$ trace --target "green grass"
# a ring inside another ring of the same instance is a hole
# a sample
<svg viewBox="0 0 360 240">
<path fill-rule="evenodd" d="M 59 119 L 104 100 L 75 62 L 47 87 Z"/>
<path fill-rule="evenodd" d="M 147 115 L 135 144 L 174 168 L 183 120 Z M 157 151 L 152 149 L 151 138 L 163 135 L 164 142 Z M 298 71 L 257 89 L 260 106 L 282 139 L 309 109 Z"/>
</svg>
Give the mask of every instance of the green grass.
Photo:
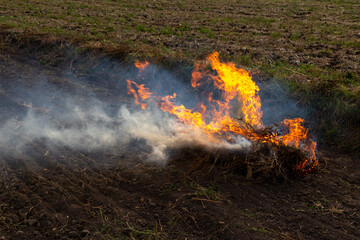
<svg viewBox="0 0 360 240">
<path fill-rule="evenodd" d="M 136 27 L 136 30 L 142 32 L 146 32 L 150 31 L 150 29 L 146 27 L 146 26 L 142 24 L 138 24 Z"/>
<path fill-rule="evenodd" d="M 208 38 L 214 38 L 217 36 L 215 36 L 213 31 L 210 29 L 206 27 L 200 27 L 198 30 L 199 33 L 202 34 L 206 35 Z"/>
<path fill-rule="evenodd" d="M 167 26 L 165 27 L 160 30 L 161 34 L 168 35 L 175 35 L 177 34 L 171 26 Z"/>
<path fill-rule="evenodd" d="M 113 240 L 121 240 L 140 239 L 157 240 L 166 239 L 167 233 L 158 229 L 157 225 L 153 226 L 141 227 L 136 224 L 130 223 L 127 221 L 120 221 L 116 219 L 112 222 L 106 219 L 101 208 L 99 212 L 102 224 L 99 229 L 100 235 L 102 239 Z M 177 223 L 173 223 L 173 225 L 175 224 Z"/>
<path fill-rule="evenodd" d="M 224 199 L 224 198 L 221 193 L 220 193 L 216 190 L 218 189 L 217 185 L 213 185 L 206 187 L 201 186 L 195 183 L 190 183 L 190 187 L 195 190 L 195 194 L 199 197 L 204 197 L 208 199 L 216 201 L 220 201 Z"/>
<path fill-rule="evenodd" d="M 267 229 L 263 227 L 259 228 L 258 227 L 254 227 L 250 229 L 253 231 L 258 232 L 262 234 L 268 234 L 268 230 Z"/>
<path fill-rule="evenodd" d="M 276 39 L 280 39 L 281 37 L 281 33 L 279 32 L 274 32 L 270 34 L 271 37 Z"/>
</svg>

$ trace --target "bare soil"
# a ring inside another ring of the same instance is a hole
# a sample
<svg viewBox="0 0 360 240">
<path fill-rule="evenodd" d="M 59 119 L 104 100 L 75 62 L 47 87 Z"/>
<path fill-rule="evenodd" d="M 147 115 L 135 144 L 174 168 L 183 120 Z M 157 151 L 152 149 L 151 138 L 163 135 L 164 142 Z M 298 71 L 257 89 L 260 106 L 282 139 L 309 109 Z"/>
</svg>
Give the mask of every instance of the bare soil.
<svg viewBox="0 0 360 240">
<path fill-rule="evenodd" d="M 119 155 L 108 152 L 86 152 L 76 151 L 60 146 L 49 151 L 42 140 L 31 142 L 30 151 L 16 153 L 16 157 L 10 157 L 0 145 L 0 238 L 5 239 L 357 239 L 360 235 L 360 165 L 359 158 L 319 148 L 319 172 L 281 183 L 257 179 L 247 179 L 244 174 L 229 171 L 208 162 L 196 167 L 201 155 L 192 151 L 177 152 L 165 167 L 154 166 L 143 161 L 144 155 L 137 147 L 142 143 L 135 143 Z M 15 86 L 36 84 L 37 76 L 46 76 L 46 80 L 70 92 L 76 92 L 81 100 L 83 82 L 87 84 L 98 98 L 113 102 L 115 108 L 128 101 L 120 91 L 127 92 L 118 77 L 107 74 L 98 64 L 106 59 L 99 54 L 85 53 L 77 55 L 72 47 L 59 43 L 54 45 L 18 44 L 12 42 L 12 47 L 2 48 L 0 54 L 0 116 L 2 123 L 9 117 L 30 110 L 24 96 L 14 94 L 11 90 Z M 41 111 L 43 106 L 32 105 L 34 111 Z"/>
</svg>

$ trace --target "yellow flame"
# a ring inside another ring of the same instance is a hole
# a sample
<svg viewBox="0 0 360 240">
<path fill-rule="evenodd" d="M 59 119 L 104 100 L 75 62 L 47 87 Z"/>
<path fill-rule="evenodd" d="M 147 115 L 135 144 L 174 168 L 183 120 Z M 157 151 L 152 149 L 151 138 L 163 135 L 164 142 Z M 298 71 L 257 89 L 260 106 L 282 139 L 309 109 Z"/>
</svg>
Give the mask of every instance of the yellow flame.
<svg viewBox="0 0 360 240">
<path fill-rule="evenodd" d="M 208 81 L 212 81 L 217 90 L 221 90 L 221 100 L 214 99 L 212 90 L 207 95 L 207 102 L 198 104 L 198 111 L 194 109 L 188 109 L 183 105 L 176 105 L 171 101 L 176 98 L 176 93 L 163 97 L 157 97 L 159 108 L 177 117 L 179 121 L 186 125 L 194 126 L 200 129 L 205 133 L 211 136 L 215 134 L 223 137 L 228 140 L 231 135 L 241 135 L 251 140 L 266 143 L 271 143 L 275 145 L 283 144 L 289 146 L 303 149 L 308 155 L 308 159 L 306 159 L 297 166 L 297 170 L 307 171 L 313 169 L 317 164 L 315 153 L 316 143 L 308 138 L 308 129 L 302 126 L 304 120 L 300 118 L 290 119 L 286 119 L 281 123 L 288 128 L 288 133 L 282 136 L 277 136 L 277 134 L 265 134 L 261 131 L 264 127 L 261 120 L 262 116 L 260 96 L 258 94 L 259 88 L 253 80 L 248 72 L 242 69 L 236 68 L 235 64 L 231 63 L 223 63 L 219 61 L 219 53 L 215 52 L 207 57 L 207 63 L 204 64 L 196 63 L 192 76 L 191 83 L 192 87 L 196 88 Z M 142 109 L 146 108 L 146 103 L 140 101 L 151 97 L 152 93 L 143 84 L 139 85 L 133 81 L 127 80 L 128 86 L 128 93 L 134 95 L 136 103 L 140 105 Z M 231 103 L 235 98 L 240 105 L 235 111 L 237 115 L 234 119 L 230 113 L 231 107 Z M 148 65 L 148 61 L 143 64 L 136 62 L 136 66 L 142 72 Z M 210 64 L 213 70 L 217 71 L 217 76 L 212 75 L 206 68 L 206 64 Z M 131 86 L 136 85 L 137 91 Z"/>
<path fill-rule="evenodd" d="M 262 125 L 261 119 L 262 115 L 261 108 L 261 102 L 260 98 L 258 94 L 259 88 L 252 79 L 248 72 L 242 69 L 235 68 L 235 64 L 231 63 L 221 63 L 219 60 L 219 54 L 215 52 L 206 59 L 211 63 L 212 69 L 217 71 L 219 77 L 214 78 L 219 89 L 224 90 L 223 97 L 228 104 L 230 100 L 237 96 L 240 103 L 242 103 L 242 107 L 241 111 L 244 116 L 244 120 L 251 125 L 258 127 Z"/>
</svg>

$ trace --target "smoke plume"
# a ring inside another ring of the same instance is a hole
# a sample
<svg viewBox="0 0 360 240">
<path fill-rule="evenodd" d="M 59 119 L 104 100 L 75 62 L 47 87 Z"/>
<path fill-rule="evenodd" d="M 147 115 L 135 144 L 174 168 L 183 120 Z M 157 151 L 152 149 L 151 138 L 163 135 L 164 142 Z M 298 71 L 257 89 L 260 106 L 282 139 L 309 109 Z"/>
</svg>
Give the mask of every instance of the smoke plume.
<svg viewBox="0 0 360 240">
<path fill-rule="evenodd" d="M 132 97 L 126 94 L 126 79 L 134 79 L 142 77 L 137 69 L 122 66 L 117 63 L 105 61 L 89 69 L 86 77 L 76 78 L 76 72 L 67 73 L 58 80 L 59 75 L 47 71 L 43 71 L 41 66 L 32 65 L 32 69 L 27 69 L 27 72 L 19 71 L 15 79 L 8 79 L 3 75 L 1 79 L 1 101 L 6 113 L 0 122 L 0 151 L 10 155 L 14 152 L 27 152 L 32 146 L 32 142 L 41 141 L 49 150 L 62 146 L 75 150 L 86 152 L 100 151 L 109 152 L 124 152 L 129 151 L 129 145 L 140 145 L 145 144 L 149 150 L 147 160 L 162 165 L 167 164 L 167 149 L 189 146 L 199 146 L 209 150 L 226 149 L 246 150 L 252 144 L 242 136 L 232 136 L 232 143 L 221 140 L 214 140 L 195 127 L 186 126 L 178 122 L 173 116 L 160 110 L 155 103 L 150 104 L 144 111 L 134 104 Z M 191 109 L 202 96 L 191 87 L 189 82 L 180 81 L 167 71 L 152 65 L 146 67 L 147 85 L 161 95 L 168 95 L 174 92 L 178 94 L 177 100 Z M 286 113 L 294 112 L 294 108 L 298 109 L 294 101 L 284 101 L 285 97 L 284 92 L 276 92 L 277 98 L 281 95 L 281 102 L 287 103 Z M 31 81 L 27 83 L 20 80 L 26 74 Z M 278 115 L 283 118 L 281 111 L 277 110 Z M 263 110 L 267 112 L 266 100 Z M 276 106 L 282 109 L 278 102 Z M 265 114 L 271 117 L 275 114 Z M 279 88 L 268 88 L 271 90 Z"/>
<path fill-rule="evenodd" d="M 49 82 L 47 76 L 42 76 L 31 87 L 18 85 L 7 90 L 12 93 L 2 97 L 14 103 L 16 112 L 13 108 L 13 113 L 3 117 L 0 127 L 0 147 L 2 152 L 10 155 L 16 152 L 26 152 L 32 147 L 32 143 L 39 141 L 46 145 L 46 149 L 54 149 L 60 146 L 64 146 L 71 149 L 86 152 L 100 151 L 107 152 L 126 152 L 128 144 L 139 144 L 139 141 L 143 142 L 151 149 L 146 160 L 162 165 L 166 165 L 167 157 L 167 149 L 188 146 L 199 146 L 213 150 L 220 148 L 237 149 L 244 149 L 250 145 L 249 141 L 239 136 L 235 144 L 219 141 L 215 143 L 198 129 L 185 126 L 175 120 L 172 116 L 159 110 L 155 104 L 142 111 L 138 106 L 128 102 L 119 103 L 115 110 L 112 102 L 105 99 L 100 99 L 88 88 L 79 92 L 67 91 Z"/>
</svg>

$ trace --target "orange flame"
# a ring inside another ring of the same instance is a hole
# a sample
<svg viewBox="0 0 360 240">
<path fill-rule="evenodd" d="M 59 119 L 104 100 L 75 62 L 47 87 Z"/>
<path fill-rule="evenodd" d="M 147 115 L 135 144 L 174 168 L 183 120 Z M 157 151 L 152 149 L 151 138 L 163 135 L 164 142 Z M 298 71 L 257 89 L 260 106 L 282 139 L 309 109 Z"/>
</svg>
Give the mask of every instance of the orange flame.
<svg viewBox="0 0 360 240">
<path fill-rule="evenodd" d="M 286 126 L 288 127 L 289 133 L 283 136 L 282 140 L 285 145 L 293 146 L 297 148 L 298 148 L 301 140 L 306 139 L 308 131 L 309 130 L 300 125 L 304 122 L 304 119 L 298 118 L 294 118 L 296 119 L 285 119 L 282 123 Z"/>
<path fill-rule="evenodd" d="M 133 81 L 127 80 L 127 93 L 133 95 L 135 99 L 135 103 L 141 106 L 142 109 L 146 109 L 147 104 L 142 102 L 143 103 L 139 102 L 139 98 L 143 100 L 145 100 L 149 98 L 152 94 L 149 90 L 150 89 L 146 88 L 144 84 L 140 84 L 140 85 Z M 135 85 L 137 89 L 137 91 L 131 86 L 134 85 Z"/>
<path fill-rule="evenodd" d="M 149 64 L 150 63 L 146 61 L 142 63 L 137 60 L 135 61 L 135 65 L 139 70 L 139 72 L 143 72 Z"/>
<path fill-rule="evenodd" d="M 216 52 L 208 56 L 205 64 L 196 63 L 192 75 L 191 84 L 194 89 L 203 84 L 211 82 L 215 89 L 207 94 L 206 102 L 199 103 L 197 109 L 188 109 L 183 105 L 175 105 L 172 101 L 176 98 L 176 94 L 170 95 L 163 97 L 157 97 L 158 104 L 161 109 L 177 117 L 181 123 L 198 128 L 210 136 L 210 139 L 216 141 L 217 136 L 229 140 L 231 136 L 241 135 L 251 140 L 264 143 L 271 143 L 276 146 L 282 144 L 303 149 L 307 154 L 308 159 L 306 159 L 295 168 L 301 171 L 309 171 L 314 168 L 317 164 L 315 153 L 316 143 L 308 138 L 308 129 L 302 126 L 304 120 L 300 118 L 292 119 L 286 119 L 282 122 L 284 126 L 288 128 L 288 133 L 279 137 L 277 133 L 265 134 L 261 130 L 265 129 L 261 121 L 262 116 L 260 95 L 258 95 L 259 89 L 247 71 L 238 68 L 232 63 L 221 63 L 219 60 L 219 54 Z M 136 103 L 140 105 L 142 109 L 146 108 L 146 104 L 138 102 L 140 97 L 143 100 L 151 97 L 150 89 L 145 88 L 143 83 L 140 85 L 127 79 L 128 85 L 128 93 L 134 95 Z M 210 64 L 213 70 L 217 71 L 217 76 L 212 75 L 206 68 L 207 64 Z M 220 91 L 221 95 L 221 100 L 214 99 L 214 91 Z M 141 65 L 138 61 L 135 66 L 143 70 L 149 63 Z M 234 112 L 234 102 L 238 103 L 237 107 Z M 132 86 L 132 84 L 137 87 L 137 92 Z"/>
<path fill-rule="evenodd" d="M 195 69 L 192 73 L 192 75 L 191 84 L 193 88 L 198 87 L 200 85 L 199 81 L 202 77 L 203 79 L 203 73 L 202 75 L 200 71 L 199 73 L 199 68 L 200 64 L 198 63 L 196 64 L 195 65 Z"/>
<path fill-rule="evenodd" d="M 298 118 L 293 119 L 286 119 L 282 122 L 288 129 L 290 133 L 278 138 L 282 139 L 283 144 L 288 146 L 292 146 L 298 148 L 304 149 L 307 154 L 308 159 L 305 159 L 297 168 L 300 170 L 305 170 L 306 167 L 310 167 L 308 171 L 314 168 L 317 164 L 316 155 L 315 157 L 316 142 L 312 141 L 307 138 L 308 130 L 300 124 L 304 123 L 304 119 Z"/>
</svg>

